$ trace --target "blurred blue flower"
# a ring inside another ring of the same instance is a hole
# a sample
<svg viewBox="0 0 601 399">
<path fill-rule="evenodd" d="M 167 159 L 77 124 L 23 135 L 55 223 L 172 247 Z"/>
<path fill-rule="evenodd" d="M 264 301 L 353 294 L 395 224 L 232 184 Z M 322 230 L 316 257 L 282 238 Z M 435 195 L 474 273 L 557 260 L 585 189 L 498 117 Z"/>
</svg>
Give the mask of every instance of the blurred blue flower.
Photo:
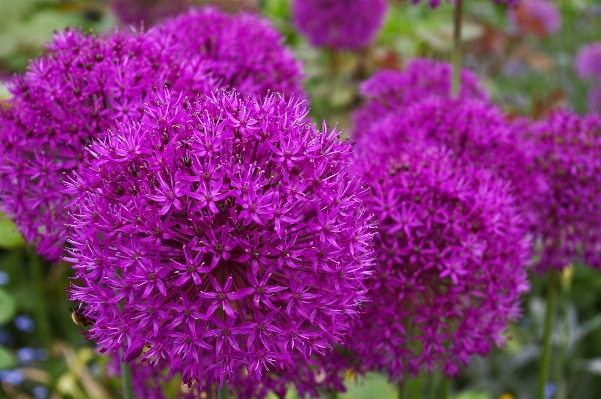
<svg viewBox="0 0 601 399">
<path fill-rule="evenodd" d="M 0 329 L 0 345 L 8 346 L 12 346 L 13 340 L 13 338 L 5 329 L 1 328 Z"/>
<path fill-rule="evenodd" d="M 36 399 L 44 399 L 46 398 L 48 393 L 47 389 L 43 386 L 38 386 L 33 389 L 33 394 Z"/>
<path fill-rule="evenodd" d="M 8 273 L 4 272 L 5 271 L 0 271 L 0 286 L 2 286 L 6 285 L 9 281 L 10 279 Z"/>
<path fill-rule="evenodd" d="M 42 348 L 36 350 L 36 358 L 39 360 L 43 361 L 47 360 L 48 356 L 47 350 Z"/>
<path fill-rule="evenodd" d="M 29 363 L 37 359 L 37 353 L 36 349 L 29 347 L 22 347 L 24 348 L 19 348 L 17 351 L 17 356 L 20 362 L 23 363 Z"/>
<path fill-rule="evenodd" d="M 1 381 L 8 384 L 15 385 L 19 385 L 24 379 L 24 377 L 21 371 L 22 370 L 3 370 L 1 371 L 0 372 L 0 381 Z"/>
<path fill-rule="evenodd" d="M 23 331 L 29 333 L 33 332 L 35 326 L 33 321 L 30 316 L 24 315 L 20 315 L 15 318 L 14 323 L 15 325 L 18 330 Z"/>
<path fill-rule="evenodd" d="M 556 391 L 557 388 L 555 383 L 550 382 L 546 384 L 545 391 L 545 399 L 550 399 L 555 395 Z"/>
</svg>

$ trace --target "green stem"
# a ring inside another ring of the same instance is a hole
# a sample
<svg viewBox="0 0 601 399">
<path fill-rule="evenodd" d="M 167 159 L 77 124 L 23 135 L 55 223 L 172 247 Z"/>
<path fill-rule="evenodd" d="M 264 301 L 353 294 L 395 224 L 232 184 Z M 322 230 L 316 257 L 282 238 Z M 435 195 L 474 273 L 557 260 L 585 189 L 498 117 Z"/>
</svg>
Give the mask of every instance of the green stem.
<svg viewBox="0 0 601 399">
<path fill-rule="evenodd" d="M 27 254 L 31 268 L 32 295 L 35 303 L 34 312 L 34 317 L 37 329 L 37 334 L 40 339 L 41 343 L 48 352 L 48 364 L 50 375 L 50 391 L 54 390 L 58 376 L 55 359 L 52 348 L 52 340 L 50 323 L 48 317 L 48 313 L 45 305 L 47 301 L 44 291 L 43 265 L 41 259 L 38 257 L 33 248 L 27 247 Z"/>
<path fill-rule="evenodd" d="M 542 354 L 538 388 L 537 399 L 545 399 L 545 390 L 548 380 L 551 356 L 551 342 L 555 296 L 556 298 L 557 273 L 555 270 L 551 270 L 549 274 L 549 282 L 547 296 L 547 305 L 545 321 L 545 325 L 543 343 L 543 352 Z"/>
<path fill-rule="evenodd" d="M 398 399 L 407 399 L 407 378 L 405 377 L 404 381 L 400 382 L 398 386 Z"/>
<path fill-rule="evenodd" d="M 450 395 L 450 389 L 449 378 L 443 375 L 441 377 L 440 394 L 440 398 L 443 399 L 448 399 Z"/>
<path fill-rule="evenodd" d="M 122 361 L 121 366 L 121 375 L 123 390 L 123 399 L 132 399 L 134 398 L 133 394 L 132 381 L 131 368 L 128 363 Z M 123 349 L 121 349 L 120 352 L 121 358 L 123 355 Z"/>
<path fill-rule="evenodd" d="M 453 43 L 453 47 L 452 62 L 453 66 L 452 83 L 452 97 L 456 99 L 459 95 L 460 79 L 460 73 L 462 61 L 462 45 L 461 41 L 462 19 L 462 0 L 456 0 L 454 16 Z"/>
<path fill-rule="evenodd" d="M 224 382 L 222 386 L 218 389 L 218 399 L 229 399 L 229 394 L 228 383 L 226 382 Z"/>
<path fill-rule="evenodd" d="M 438 399 L 437 396 L 436 385 L 437 387 L 437 374 L 438 373 L 434 372 L 430 374 L 431 378 L 430 379 L 430 383 L 429 398 L 432 399 Z"/>
</svg>

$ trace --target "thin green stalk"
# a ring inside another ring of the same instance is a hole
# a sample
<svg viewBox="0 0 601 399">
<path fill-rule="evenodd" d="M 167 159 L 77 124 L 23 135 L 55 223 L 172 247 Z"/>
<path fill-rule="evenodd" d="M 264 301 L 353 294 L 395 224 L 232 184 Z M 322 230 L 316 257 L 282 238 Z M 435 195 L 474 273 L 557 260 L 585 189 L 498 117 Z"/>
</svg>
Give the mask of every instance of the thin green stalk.
<svg viewBox="0 0 601 399">
<path fill-rule="evenodd" d="M 228 383 L 226 382 L 224 382 L 222 386 L 218 389 L 218 399 L 229 399 L 229 394 Z"/>
<path fill-rule="evenodd" d="M 448 399 L 450 395 L 450 383 L 449 378 L 443 375 L 441 376 L 440 393 L 440 399 Z"/>
<path fill-rule="evenodd" d="M 407 399 L 407 379 L 406 376 L 404 381 L 399 383 L 398 388 L 398 399 Z"/>
<path fill-rule="evenodd" d="M 417 377 L 412 380 L 412 382 L 409 387 L 409 397 L 413 399 L 413 398 L 417 398 L 421 399 L 422 397 L 422 391 L 424 375 L 424 372 L 420 372 Z"/>
<path fill-rule="evenodd" d="M 432 399 L 438 399 L 437 396 L 436 385 L 437 387 L 437 374 L 438 373 L 434 372 L 429 375 L 431 375 L 430 382 L 429 398 Z"/>
<path fill-rule="evenodd" d="M 459 94 L 460 82 L 460 73 L 462 61 L 462 45 L 461 41 L 462 19 L 462 0 L 456 0 L 454 15 L 453 44 L 452 65 L 453 63 L 452 86 L 452 97 L 457 98 Z"/>
<path fill-rule="evenodd" d="M 545 325 L 543 343 L 543 352 L 542 354 L 538 388 L 537 399 L 545 399 L 545 389 L 548 381 L 551 356 L 551 341 L 556 292 L 557 278 L 557 273 L 554 269 L 549 272 L 549 282 L 547 296 L 547 307 L 545 321 Z"/>
<path fill-rule="evenodd" d="M 37 334 L 42 344 L 48 353 L 48 364 L 50 376 L 50 391 L 54 390 L 58 376 L 57 364 L 52 349 L 52 340 L 50 323 L 48 317 L 48 313 L 45 305 L 47 300 L 44 291 L 43 265 L 41 259 L 38 257 L 33 248 L 27 247 L 26 249 L 30 267 L 32 288 L 31 290 L 35 305 L 34 310 L 34 317 L 37 329 Z"/>
<path fill-rule="evenodd" d="M 134 399 L 133 392 L 132 381 L 131 368 L 128 363 L 122 361 L 121 366 L 121 375 L 123 390 L 123 399 Z M 123 355 L 123 349 L 121 349 L 120 352 L 121 358 Z"/>
<path fill-rule="evenodd" d="M 331 399 L 338 399 L 338 391 L 336 391 L 335 389 L 331 391 Z"/>
</svg>

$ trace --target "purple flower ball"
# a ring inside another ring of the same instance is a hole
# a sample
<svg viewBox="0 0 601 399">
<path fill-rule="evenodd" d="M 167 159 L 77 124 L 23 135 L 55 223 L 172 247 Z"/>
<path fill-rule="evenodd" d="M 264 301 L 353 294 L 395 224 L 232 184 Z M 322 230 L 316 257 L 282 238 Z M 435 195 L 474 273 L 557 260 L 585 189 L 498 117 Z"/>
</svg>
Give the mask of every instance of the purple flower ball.
<svg viewBox="0 0 601 399">
<path fill-rule="evenodd" d="M 71 262 L 82 285 L 71 287 L 70 299 L 87 303 L 86 313 L 96 320 L 89 333 L 102 351 L 114 352 L 124 346 L 126 362 L 139 356 L 147 348 L 142 358 L 154 363 L 164 358 L 173 372 L 180 371 L 186 384 L 224 383 L 242 364 L 251 379 L 259 379 L 264 370 L 294 369 L 295 356 L 323 355 L 333 344 L 342 342 L 350 323 L 367 297 L 363 281 L 371 271 L 374 256 L 371 244 L 374 232 L 362 201 L 366 191 L 348 170 L 352 147 L 324 125 L 321 133 L 307 118 L 304 104 L 272 94 L 262 99 L 220 91 L 191 100 L 165 92 L 147 106 L 144 121 L 120 126 L 101 141 L 91 144 L 82 172 L 68 183 L 68 194 L 78 196 L 74 206 Z"/>
<path fill-rule="evenodd" d="M 120 21 L 125 24 L 136 24 L 143 23 L 147 28 L 165 19 L 186 11 L 191 7 L 191 0 L 112 0 L 110 4 L 112 9 Z"/>
<path fill-rule="evenodd" d="M 387 8 L 387 0 L 292 0 L 292 16 L 294 24 L 301 33 L 307 36 L 311 45 L 315 47 L 327 47 L 339 50 L 356 50 L 367 46 L 374 40 L 383 23 Z"/>
<path fill-rule="evenodd" d="M 435 146 L 443 146 L 452 151 L 453 156 L 465 162 L 488 170 L 511 183 L 510 189 L 524 212 L 524 216 L 531 226 L 535 224 L 538 216 L 538 204 L 536 200 L 544 193 L 547 187 L 545 178 L 534 162 L 536 150 L 531 142 L 525 139 L 525 134 L 529 127 L 527 121 L 521 120 L 511 121 L 495 106 L 479 100 L 457 100 L 440 97 L 431 97 L 407 108 L 404 112 L 388 115 L 366 132 L 357 143 L 359 149 L 369 147 L 384 147 L 392 154 L 402 149 L 406 142 L 427 140 Z"/>
<path fill-rule="evenodd" d="M 552 268 L 560 270 L 575 261 L 579 261 L 597 269 L 601 268 L 601 118 L 594 114 L 582 117 L 564 110 L 555 112 L 532 126 L 529 136 L 538 151 L 536 160 L 537 165 L 547 178 L 550 190 L 537 204 L 541 213 L 536 231 L 541 238 L 541 251 L 537 269 L 542 272 Z"/>
<path fill-rule="evenodd" d="M 50 261 L 58 261 L 69 230 L 65 225 L 68 219 L 67 214 L 72 198 L 62 193 L 60 184 L 66 174 L 77 168 L 84 157 L 84 147 L 95 138 L 103 136 L 107 128 L 112 127 L 117 119 L 124 122 L 140 119 L 143 113 L 143 103 L 153 91 L 153 87 L 169 85 L 179 89 L 188 89 L 204 93 L 216 86 L 201 63 L 184 62 L 174 57 L 167 40 L 154 40 L 139 32 L 123 30 L 89 37 L 78 30 L 67 30 L 56 34 L 53 41 L 48 44 L 46 54 L 31 63 L 26 73 L 13 78 L 9 87 L 13 97 L 0 108 L 0 153 L 4 162 L 0 172 L 3 211 L 15 220 L 18 228 L 28 242 L 36 243 L 37 251 Z"/>
<path fill-rule="evenodd" d="M 205 7 L 200 9 L 191 9 L 186 13 L 166 21 L 154 32 L 150 32 L 152 37 L 157 33 L 159 37 L 165 35 L 172 38 L 177 55 L 183 59 L 201 59 L 209 65 L 210 71 L 221 87 L 238 90 L 239 92 L 263 95 L 273 92 L 283 92 L 288 96 L 293 94 L 303 96 L 301 63 L 294 58 L 292 51 L 283 45 L 283 38 L 271 25 L 269 21 L 250 13 L 242 13 L 235 15 L 229 15 L 213 7 Z"/>
<path fill-rule="evenodd" d="M 451 90 L 452 67 L 449 63 L 435 60 L 418 58 L 411 61 L 404 71 L 386 70 L 379 71 L 361 85 L 361 95 L 364 99 L 364 103 L 352 113 L 354 128 L 352 132 L 352 137 L 357 140 L 373 125 L 379 124 L 387 115 L 400 112 L 412 105 L 429 97 L 451 98 Z M 462 69 L 459 98 L 463 100 L 470 99 L 488 100 L 488 96 L 479 83 L 476 75 L 471 71 Z"/>
<path fill-rule="evenodd" d="M 541 37 L 545 37 L 551 34 L 557 33 L 561 27 L 561 15 L 555 2 L 547 0 L 521 0 L 518 6 L 508 11 L 508 17 L 520 32 L 531 32 Z"/>
<path fill-rule="evenodd" d="M 578 74 L 581 78 L 594 78 L 601 82 L 601 42 L 595 42 L 584 46 L 579 51 L 575 60 L 575 67 Z"/>
<path fill-rule="evenodd" d="M 526 236 L 527 230 L 515 200 L 510 194 L 508 184 L 485 169 L 461 162 L 448 150 L 415 140 L 392 155 L 386 149 L 365 154 L 357 162 L 372 190 L 367 202 L 379 223 L 375 244 L 378 257 L 374 273 L 368 282 L 372 288 L 372 301 L 365 306 L 359 322 L 353 325 L 350 345 L 367 368 L 388 372 L 391 379 L 400 381 L 408 374 L 415 375 L 421 370 L 430 372 L 440 367 L 445 375 L 452 377 L 458 374 L 460 366 L 466 366 L 473 355 L 487 355 L 493 347 L 503 345 L 508 321 L 517 319 L 520 314 L 520 295 L 529 289 L 525 267 L 530 257 L 530 243 Z"/>
</svg>

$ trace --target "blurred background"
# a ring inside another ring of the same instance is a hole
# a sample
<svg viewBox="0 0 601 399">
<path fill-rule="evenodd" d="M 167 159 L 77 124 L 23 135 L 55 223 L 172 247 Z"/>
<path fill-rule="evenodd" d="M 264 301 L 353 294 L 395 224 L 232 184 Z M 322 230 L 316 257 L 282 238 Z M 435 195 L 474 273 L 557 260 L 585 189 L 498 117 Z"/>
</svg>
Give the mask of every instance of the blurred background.
<svg viewBox="0 0 601 399">
<path fill-rule="evenodd" d="M 383 68 L 401 69 L 414 56 L 449 60 L 452 43 L 452 7 L 447 3 L 434 11 L 425 4 L 412 6 L 410 1 L 392 3 L 383 29 L 374 45 L 357 52 L 335 52 L 311 48 L 292 26 L 288 0 L 104 0 L 0 0 L 0 98 L 7 98 L 6 81 L 15 73 L 25 71 L 29 59 L 39 56 L 54 31 L 69 26 L 80 26 L 85 30 L 102 31 L 129 24 L 139 25 L 142 19 L 146 27 L 195 5 L 210 3 L 230 12 L 245 11 L 258 12 L 271 20 L 303 63 L 312 116 L 316 120 L 337 121 L 342 129 L 350 128 L 350 111 L 359 104 L 358 85 L 374 71 Z M 0 398 L 23 399 L 110 399 L 119 397 L 119 381 L 106 373 L 107 358 L 96 353 L 91 342 L 87 342 L 71 318 L 71 309 L 78 306 L 65 300 L 71 269 L 65 262 L 51 268 L 45 264 L 31 264 L 22 240 L 9 220 L 0 221 Z M 593 107 L 588 94 L 592 82 L 579 78 L 573 63 L 579 49 L 588 43 L 601 40 L 601 1 L 564 0 L 554 3 L 559 14 L 538 14 L 524 6 L 512 11 L 488 1 L 467 1 L 463 38 L 465 46 L 464 66 L 476 71 L 494 101 L 510 114 L 538 117 L 554 107 L 565 106 L 583 114 Z M 553 338 L 554 352 L 548 398 L 601 399 L 601 276 L 590 268 L 574 265 L 561 274 L 562 290 Z M 510 328 L 508 345 L 485 359 L 477 358 L 453 385 L 454 399 L 527 399 L 536 383 L 545 305 L 545 278 L 533 278 L 533 289 L 524 299 L 524 317 Z M 397 390 L 382 376 L 371 374 L 358 380 L 349 375 L 347 392 L 338 398 L 395 398 Z M 56 392 L 48 392 L 47 385 L 52 373 L 57 382 Z"/>
</svg>

